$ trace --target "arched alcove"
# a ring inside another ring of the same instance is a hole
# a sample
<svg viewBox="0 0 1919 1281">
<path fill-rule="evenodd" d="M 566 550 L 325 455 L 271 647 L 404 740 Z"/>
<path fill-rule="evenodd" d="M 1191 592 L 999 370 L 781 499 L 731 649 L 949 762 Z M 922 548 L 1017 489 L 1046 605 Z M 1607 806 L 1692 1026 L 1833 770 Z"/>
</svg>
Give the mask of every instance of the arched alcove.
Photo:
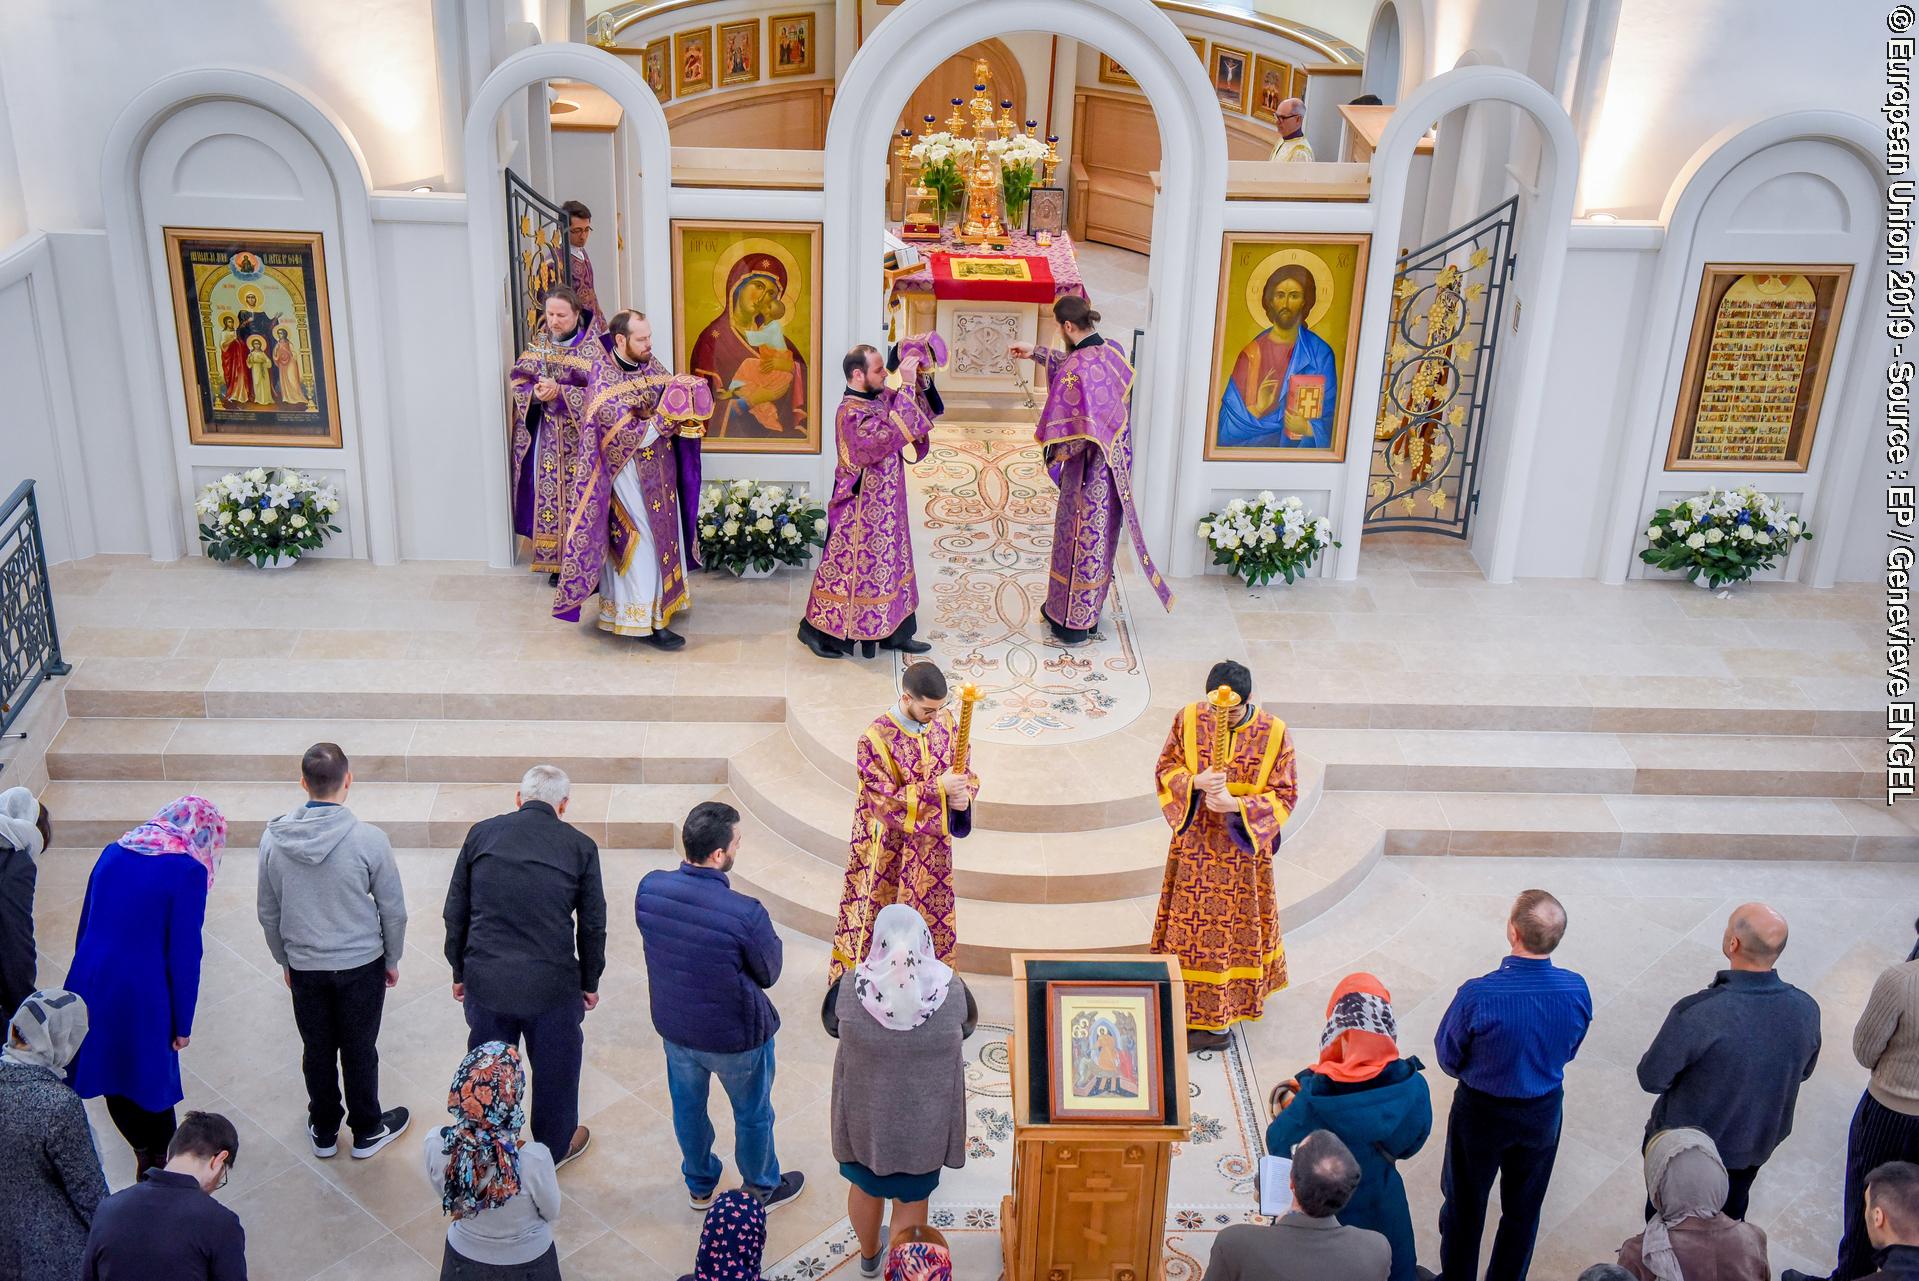
<svg viewBox="0 0 1919 1281">
<path fill-rule="evenodd" d="M 1417 142 L 1436 120 L 1465 116 L 1475 104 L 1507 103 L 1538 126 L 1540 157 L 1536 193 L 1530 201 L 1527 270 L 1515 293 L 1524 304 L 1525 323 L 1517 335 L 1507 334 L 1497 375 L 1502 419 L 1510 428 L 1485 452 L 1475 551 L 1489 582 L 1508 582 L 1514 575 L 1526 483 L 1538 438 L 1548 356 L 1558 311 L 1568 229 L 1577 183 L 1578 152 L 1571 121 L 1559 103 L 1532 78 L 1502 67 L 1463 66 L 1421 85 L 1396 111 L 1373 158 L 1371 171 L 1375 235 L 1389 235 L 1404 224 Z M 1390 253 L 1375 253 L 1369 270 L 1354 386 L 1378 389 L 1385 359 L 1394 270 Z M 1338 506 L 1338 577 L 1357 576 L 1369 458 L 1365 448 L 1351 448 L 1345 463 L 1344 499 Z"/>
<path fill-rule="evenodd" d="M 114 121 L 103 150 L 102 187 L 109 254 L 125 314 L 155 325 L 156 342 L 119 344 L 131 392 L 135 448 L 146 485 L 148 546 L 155 560 L 175 560 L 192 544 L 196 470 L 262 463 L 341 473 L 346 478 L 346 547 L 379 563 L 393 563 L 399 555 L 381 304 L 364 157 L 343 122 L 305 90 L 271 73 L 236 67 L 207 67 L 164 76 L 135 97 Z M 201 226 L 312 231 L 315 218 L 325 223 L 328 283 L 343 443 L 339 450 L 189 445 L 162 229 L 166 219 L 205 218 Z M 193 185 L 211 183 L 203 146 L 222 137 L 257 147 L 261 133 L 287 139 L 281 170 L 262 165 L 266 182 L 236 186 L 230 181 L 196 193 Z M 163 174 L 147 173 L 148 147 L 174 119 L 189 110 L 200 117 L 175 135 Z M 286 183 L 305 163 L 297 157 L 310 148 L 312 173 Z M 166 210 L 147 208 L 161 190 L 175 197 Z"/>
<path fill-rule="evenodd" d="M 1368 29 L 1362 87 L 1362 92 L 1378 94 L 1389 105 L 1403 100 L 1417 88 L 1427 74 L 1426 6 L 1419 0 L 1379 0 Z"/>
<path fill-rule="evenodd" d="M 1637 375 L 1628 407 L 1600 560 L 1601 581 L 1618 584 L 1636 572 L 1647 505 L 1661 495 L 1751 482 L 1787 500 L 1820 531 L 1813 543 L 1799 547 L 1779 570 L 1780 576 L 1825 588 L 1836 582 L 1857 514 L 1874 510 L 1877 504 L 1859 502 L 1881 379 L 1868 372 L 1891 354 L 1882 323 L 1883 297 L 1872 286 L 1884 264 L 1881 222 L 1885 181 L 1880 130 L 1862 117 L 1828 110 L 1791 113 L 1723 132 L 1698 150 L 1670 188 L 1660 217 L 1665 227 L 1641 331 Z M 1846 264 L 1853 269 L 1805 472 L 1669 471 L 1667 455 L 1704 265 L 1708 262 Z M 1794 217 L 1782 218 L 1781 201 L 1792 201 Z"/>
<path fill-rule="evenodd" d="M 584 81 L 616 100 L 637 151 L 641 200 L 636 228 L 641 266 L 642 310 L 663 321 L 672 315 L 672 267 L 669 234 L 670 149 L 668 127 L 663 111 L 641 76 L 619 59 L 600 50 L 573 42 L 531 46 L 503 60 L 479 87 L 466 119 L 464 138 L 468 239 L 473 285 L 476 376 L 483 387 L 504 387 L 507 319 L 503 290 L 507 272 L 503 170 L 496 127 L 500 111 L 522 90 L 550 81 Z M 489 562 L 500 568 L 514 563 L 507 489 L 505 401 L 501 396 L 482 397 L 474 445 L 497 464 L 483 468 Z"/>
<path fill-rule="evenodd" d="M 873 31 L 842 76 L 827 136 L 825 185 L 835 204 L 825 228 L 824 350 L 827 356 L 878 336 L 884 325 L 880 247 L 884 228 L 884 158 L 897 114 L 929 71 L 953 53 L 989 35 L 1036 30 L 1075 38 L 1098 48 L 1126 67 L 1151 102 L 1159 124 L 1162 149 L 1161 189 L 1169 197 L 1155 203 L 1149 289 L 1153 304 L 1145 360 L 1134 396 L 1139 492 L 1148 538 L 1163 557 L 1173 546 L 1176 481 L 1182 458 L 1197 459 L 1198 435 L 1181 431 L 1181 424 L 1195 421 L 1208 384 L 1204 362 L 1192 361 L 1190 335 L 1210 327 L 1210 301 L 1216 289 L 1226 158 L 1225 134 L 1214 93 L 1177 27 L 1148 0 L 914 0 L 894 11 Z"/>
</svg>

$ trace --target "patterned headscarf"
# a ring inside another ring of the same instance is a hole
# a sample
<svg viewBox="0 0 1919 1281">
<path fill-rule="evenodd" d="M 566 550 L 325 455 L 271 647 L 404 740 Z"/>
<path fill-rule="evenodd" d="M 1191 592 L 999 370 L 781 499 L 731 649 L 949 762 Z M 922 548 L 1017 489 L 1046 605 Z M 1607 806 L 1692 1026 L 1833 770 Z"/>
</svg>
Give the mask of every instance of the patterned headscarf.
<svg viewBox="0 0 1919 1281">
<path fill-rule="evenodd" d="M 1711 1138 L 1696 1128 L 1660 1130 L 1647 1144 L 1643 1157 L 1648 1196 L 1656 1208 L 1641 1237 L 1642 1259 L 1647 1270 L 1659 1281 L 1685 1281 L 1683 1272 L 1668 1229 L 1686 1218 L 1712 1219 L 1721 1211 L 1729 1195 L 1729 1176 Z"/>
<path fill-rule="evenodd" d="M 912 1030 L 925 1022 L 945 1002 L 953 975 L 952 969 L 937 958 L 929 927 L 916 909 L 902 902 L 883 906 L 874 919 L 869 950 L 854 974 L 855 992 L 866 1011 L 887 1028 L 901 1031 Z"/>
<path fill-rule="evenodd" d="M 750 1192 L 735 1188 L 719 1196 L 705 1215 L 692 1281 L 759 1281 L 766 1240 L 766 1217 L 762 1201 Z"/>
<path fill-rule="evenodd" d="M 1346 1083 L 1371 1080 L 1400 1056 L 1396 1044 L 1397 1028 L 1388 990 L 1372 974 L 1360 972 L 1350 975 L 1335 988 L 1327 1007 L 1320 1057 L 1313 1070 L 1318 1075 Z"/>
<path fill-rule="evenodd" d="M 0 1059 L 21 1064 L 47 1068 L 64 1079 L 66 1066 L 72 1060 L 89 1030 L 89 1017 L 85 1002 L 79 995 L 62 989 L 43 989 L 30 994 L 13 1015 Z"/>
<path fill-rule="evenodd" d="M 921 1240 L 900 1243 L 893 1246 L 888 1254 L 883 1281 L 952 1281 L 952 1262 L 948 1248 L 942 1244 Z"/>
<path fill-rule="evenodd" d="M 526 1121 L 522 1100 L 525 1093 L 525 1077 L 518 1048 L 492 1040 L 473 1049 L 464 1057 L 453 1079 L 447 1105 L 455 1123 L 446 1129 L 441 1150 L 448 1156 L 442 1200 L 443 1211 L 459 1220 L 504 1203 L 521 1190 L 519 1174 L 519 1135 Z"/>
<path fill-rule="evenodd" d="M 179 853 L 190 855 L 207 869 L 208 885 L 211 890 L 226 840 L 226 822 L 220 810 L 210 801 L 196 795 L 186 795 L 162 808 L 152 819 L 122 836 L 118 842 L 123 848 L 147 855 Z"/>
</svg>

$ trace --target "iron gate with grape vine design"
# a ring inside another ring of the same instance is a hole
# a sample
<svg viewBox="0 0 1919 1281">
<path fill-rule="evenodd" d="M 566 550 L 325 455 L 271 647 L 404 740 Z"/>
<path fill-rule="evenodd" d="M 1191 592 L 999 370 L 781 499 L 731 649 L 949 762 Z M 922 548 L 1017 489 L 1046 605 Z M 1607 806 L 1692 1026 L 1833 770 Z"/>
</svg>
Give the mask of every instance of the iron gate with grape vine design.
<svg viewBox="0 0 1919 1281">
<path fill-rule="evenodd" d="M 569 221 L 564 211 L 508 169 L 505 174 L 509 270 L 510 309 L 514 328 L 514 356 L 527 348 L 539 326 L 546 295 L 557 285 L 571 285 L 572 266 L 566 235 Z"/>
<path fill-rule="evenodd" d="M 1366 531 L 1419 531 L 1465 539 L 1477 504 L 1480 456 L 1505 293 L 1514 267 L 1512 248 L 1517 209 L 1516 196 L 1429 244 L 1401 255 L 1395 275 L 1388 349 L 1376 423 L 1364 525 Z"/>
</svg>

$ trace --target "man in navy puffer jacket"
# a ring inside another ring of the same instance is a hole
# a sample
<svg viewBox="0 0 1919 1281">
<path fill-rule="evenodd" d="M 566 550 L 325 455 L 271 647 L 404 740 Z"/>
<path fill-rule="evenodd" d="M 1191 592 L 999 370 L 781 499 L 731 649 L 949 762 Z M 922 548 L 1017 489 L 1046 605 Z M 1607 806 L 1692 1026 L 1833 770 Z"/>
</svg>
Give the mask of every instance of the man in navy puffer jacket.
<svg viewBox="0 0 1919 1281">
<path fill-rule="evenodd" d="M 774 1149 L 771 1092 L 775 1068 L 773 1041 L 780 1019 L 765 992 L 780 978 L 783 946 L 762 903 L 731 888 L 726 874 L 737 863 L 740 813 L 722 802 L 704 802 L 692 809 L 681 830 L 685 861 L 678 868 L 651 872 L 639 883 L 634 910 L 645 948 L 652 1021 L 665 1046 L 673 1120 L 692 1209 L 703 1212 L 712 1204 L 723 1166 L 711 1149 L 715 1135 L 707 1111 L 711 1079 L 717 1075 L 731 1102 L 735 1125 L 735 1159 L 743 1185 L 771 1211 L 799 1197 L 805 1178 L 799 1171 L 782 1172 Z"/>
</svg>

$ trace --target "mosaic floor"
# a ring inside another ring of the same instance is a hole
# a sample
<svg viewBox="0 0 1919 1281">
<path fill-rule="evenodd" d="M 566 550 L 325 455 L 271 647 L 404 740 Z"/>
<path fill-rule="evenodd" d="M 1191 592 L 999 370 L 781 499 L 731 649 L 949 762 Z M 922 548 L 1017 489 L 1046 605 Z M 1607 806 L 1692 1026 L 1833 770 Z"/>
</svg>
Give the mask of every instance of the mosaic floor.
<svg viewBox="0 0 1919 1281">
<path fill-rule="evenodd" d="M 1116 580 L 1094 641 L 1070 650 L 1049 641 L 1040 614 L 1048 589 L 1057 496 L 1029 427 L 1003 424 L 942 424 L 934 433 L 931 454 L 909 470 L 916 560 L 921 588 L 921 638 L 935 646 L 928 658 L 982 690 L 972 729 L 979 740 L 1042 745 L 1084 741 L 1125 728 L 1146 709 L 1152 694 L 1136 643 L 1125 582 Z M 1123 541 L 1118 554 L 1131 558 L 1131 547 Z"/>
</svg>

